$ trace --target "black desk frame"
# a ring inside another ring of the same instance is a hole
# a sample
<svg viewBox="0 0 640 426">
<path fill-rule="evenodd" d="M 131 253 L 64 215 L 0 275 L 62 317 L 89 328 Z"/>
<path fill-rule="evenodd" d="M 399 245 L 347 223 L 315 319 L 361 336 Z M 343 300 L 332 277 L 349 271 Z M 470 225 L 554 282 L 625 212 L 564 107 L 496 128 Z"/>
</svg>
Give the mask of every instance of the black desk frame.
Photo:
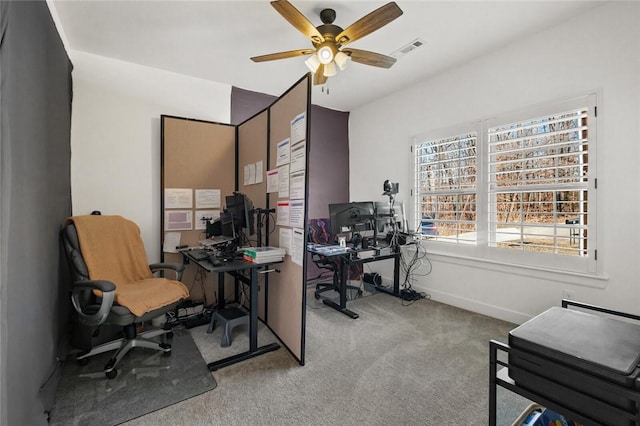
<svg viewBox="0 0 640 426">
<path fill-rule="evenodd" d="M 378 290 L 401 298 L 400 289 L 400 281 L 399 277 L 401 252 L 399 245 L 394 248 L 390 248 L 391 252 L 384 254 L 375 254 L 371 257 L 361 258 L 357 257 L 358 250 L 350 249 L 349 252 L 329 255 L 316 251 L 312 248 L 308 249 L 311 253 L 327 257 L 340 257 L 340 263 L 339 298 L 339 304 L 329 299 L 323 297 L 323 303 L 328 306 L 348 316 L 353 319 L 359 318 L 359 314 L 347 309 L 347 273 L 349 265 L 358 264 L 362 264 L 390 259 L 394 259 L 394 281 L 392 289 L 381 285 L 374 287 Z"/>
<path fill-rule="evenodd" d="M 242 260 L 235 260 L 224 264 L 220 266 L 214 266 L 207 260 L 197 260 L 189 256 L 189 251 L 181 251 L 186 263 L 193 262 L 198 266 L 209 272 L 218 273 L 218 303 L 214 309 L 221 309 L 225 305 L 224 296 L 224 282 L 225 274 L 228 273 L 236 279 L 250 286 L 249 326 L 250 340 L 249 350 L 226 358 L 209 363 L 207 368 L 211 371 L 215 371 L 222 368 L 263 354 L 274 351 L 280 348 L 279 343 L 272 343 L 259 348 L 257 343 L 258 325 L 258 270 L 267 265 L 253 263 Z M 248 277 L 242 273 L 242 271 L 249 271 L 250 276 Z"/>
<path fill-rule="evenodd" d="M 588 417 L 584 414 L 568 408 L 560 401 L 550 399 L 539 393 L 533 392 L 518 386 L 509 376 L 509 368 L 514 370 L 518 368 L 505 361 L 498 360 L 498 351 L 508 355 L 514 350 L 508 345 L 491 339 L 490 344 L 490 378 L 489 401 L 489 426 L 495 426 L 497 420 L 496 416 L 497 400 L 497 386 L 502 387 L 561 414 L 566 417 L 582 423 L 586 426 L 607 426 L 606 424 Z M 635 400 L 636 414 L 612 406 L 602 400 L 601 402 L 610 406 L 612 410 L 618 411 L 620 415 L 629 419 L 633 424 L 640 425 L 640 392 L 620 386 L 617 390 L 620 394 L 631 400 Z M 597 306 L 566 300 L 562 300 L 562 307 L 567 308 L 571 306 L 623 317 L 640 321 L 640 316 L 611 310 Z M 498 370 L 498 366 L 504 367 Z"/>
</svg>

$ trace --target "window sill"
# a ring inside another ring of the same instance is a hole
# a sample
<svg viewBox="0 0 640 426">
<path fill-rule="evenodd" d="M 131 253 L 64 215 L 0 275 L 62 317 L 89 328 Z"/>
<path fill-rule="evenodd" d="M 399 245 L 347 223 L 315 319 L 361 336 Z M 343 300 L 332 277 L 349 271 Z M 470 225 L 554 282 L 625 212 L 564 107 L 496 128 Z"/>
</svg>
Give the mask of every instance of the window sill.
<svg viewBox="0 0 640 426">
<path fill-rule="evenodd" d="M 507 262 L 490 259 L 486 259 L 435 250 L 431 247 L 426 247 L 427 255 L 430 260 L 445 263 L 511 274 L 540 279 L 561 283 L 602 289 L 607 287 L 608 276 L 560 270 L 536 266 L 515 264 Z M 410 250 L 415 250 L 415 246 L 408 246 Z M 535 271 L 535 275 L 531 274 Z"/>
</svg>

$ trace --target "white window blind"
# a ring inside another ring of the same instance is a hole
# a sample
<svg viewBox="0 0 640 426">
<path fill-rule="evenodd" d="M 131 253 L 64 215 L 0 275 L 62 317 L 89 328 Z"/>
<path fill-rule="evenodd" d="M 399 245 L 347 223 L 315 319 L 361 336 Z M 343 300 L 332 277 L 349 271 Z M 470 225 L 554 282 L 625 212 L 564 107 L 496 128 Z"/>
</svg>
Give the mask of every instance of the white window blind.
<svg viewBox="0 0 640 426">
<path fill-rule="evenodd" d="M 477 192 L 477 132 L 469 132 L 448 137 L 424 140 L 417 139 L 414 145 L 415 170 L 414 189 L 415 213 L 418 229 L 424 236 L 442 241 L 465 243 L 476 243 L 477 217 L 476 208 Z"/>
<path fill-rule="evenodd" d="M 488 128 L 489 162 L 488 166 L 489 208 L 488 216 L 489 236 L 489 245 L 493 247 L 515 250 L 578 256 L 586 256 L 588 252 L 589 208 L 589 111 L 587 105 L 583 107 Z"/>
</svg>

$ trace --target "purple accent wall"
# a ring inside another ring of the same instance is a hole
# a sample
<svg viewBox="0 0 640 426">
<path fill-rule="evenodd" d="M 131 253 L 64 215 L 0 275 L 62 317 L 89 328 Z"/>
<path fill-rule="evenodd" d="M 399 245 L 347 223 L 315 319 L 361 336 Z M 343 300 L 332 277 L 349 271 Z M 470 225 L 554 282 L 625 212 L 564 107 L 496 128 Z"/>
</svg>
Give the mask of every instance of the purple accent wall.
<svg viewBox="0 0 640 426">
<path fill-rule="evenodd" d="M 231 94 L 231 124 L 236 125 L 240 124 L 254 115 L 262 111 L 271 105 L 277 98 L 274 96 L 242 89 L 236 87 L 232 87 Z"/>
<path fill-rule="evenodd" d="M 312 105 L 311 112 L 311 140 L 309 158 L 309 177 L 308 218 L 322 218 L 329 216 L 328 203 L 349 202 L 349 150 L 348 127 L 349 113 L 329 109 Z"/>
</svg>

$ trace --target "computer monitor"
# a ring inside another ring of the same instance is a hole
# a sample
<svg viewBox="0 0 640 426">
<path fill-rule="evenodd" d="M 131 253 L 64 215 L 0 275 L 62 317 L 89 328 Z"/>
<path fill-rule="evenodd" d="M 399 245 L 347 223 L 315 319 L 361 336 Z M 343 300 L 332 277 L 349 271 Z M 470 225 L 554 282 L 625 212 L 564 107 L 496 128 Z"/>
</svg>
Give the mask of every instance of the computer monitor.
<svg viewBox="0 0 640 426">
<path fill-rule="evenodd" d="M 233 195 L 229 195 L 225 197 L 226 207 L 226 211 L 230 212 L 233 216 L 233 220 L 237 231 L 245 228 L 248 235 L 252 235 L 255 233 L 254 224 L 254 207 L 252 201 L 244 193 L 234 192 Z"/>
<path fill-rule="evenodd" d="M 358 232 L 373 229 L 373 223 L 375 216 L 374 202 L 357 202 L 329 204 L 329 208 L 331 227 L 331 231 L 333 235 L 349 232 Z"/>
</svg>

